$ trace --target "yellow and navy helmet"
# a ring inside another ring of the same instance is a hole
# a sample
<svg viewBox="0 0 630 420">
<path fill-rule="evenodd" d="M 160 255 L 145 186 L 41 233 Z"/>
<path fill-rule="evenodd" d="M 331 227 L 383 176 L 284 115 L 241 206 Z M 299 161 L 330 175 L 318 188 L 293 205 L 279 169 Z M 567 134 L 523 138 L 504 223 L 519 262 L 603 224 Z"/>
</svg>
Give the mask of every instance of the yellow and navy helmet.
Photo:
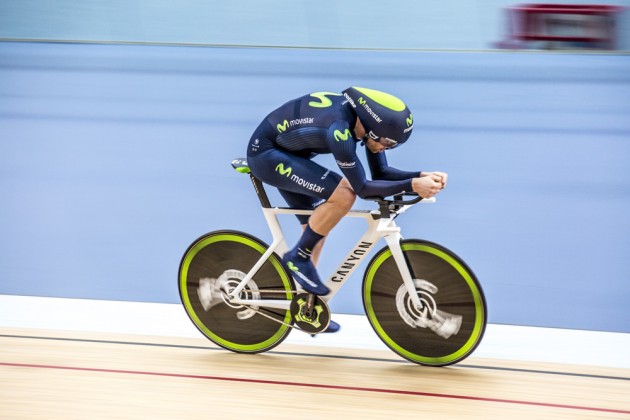
<svg viewBox="0 0 630 420">
<path fill-rule="evenodd" d="M 400 145 L 409 139 L 413 128 L 413 118 L 409 109 L 403 101 L 393 95 L 383 92 L 371 89 L 359 87 L 350 87 L 343 91 L 344 96 L 353 108 L 366 131 L 366 135 L 375 140 L 382 138 L 392 141 L 395 146 Z"/>
</svg>

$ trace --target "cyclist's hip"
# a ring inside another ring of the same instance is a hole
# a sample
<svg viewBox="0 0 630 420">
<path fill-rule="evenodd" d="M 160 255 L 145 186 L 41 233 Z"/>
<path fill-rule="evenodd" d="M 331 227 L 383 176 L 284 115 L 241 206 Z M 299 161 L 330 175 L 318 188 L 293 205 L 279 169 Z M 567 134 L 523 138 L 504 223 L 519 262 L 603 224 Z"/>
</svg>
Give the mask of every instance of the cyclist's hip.
<svg viewBox="0 0 630 420">
<path fill-rule="evenodd" d="M 270 148 L 248 153 L 248 164 L 252 173 L 262 181 L 280 189 L 323 199 L 328 199 L 342 179 L 341 175 L 334 172 L 305 157 L 300 156 L 278 148 Z"/>
</svg>

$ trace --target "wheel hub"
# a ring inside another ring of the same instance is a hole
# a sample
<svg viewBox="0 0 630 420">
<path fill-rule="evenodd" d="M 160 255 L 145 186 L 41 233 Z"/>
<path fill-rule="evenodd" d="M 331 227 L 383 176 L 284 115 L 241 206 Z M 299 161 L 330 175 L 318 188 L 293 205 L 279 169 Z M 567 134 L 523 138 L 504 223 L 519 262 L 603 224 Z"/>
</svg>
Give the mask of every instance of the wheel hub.
<svg viewBox="0 0 630 420">
<path fill-rule="evenodd" d="M 413 328 L 428 328 L 444 339 L 446 339 L 458 333 L 462 322 L 462 316 L 445 312 L 438 309 L 437 303 L 433 296 L 438 293 L 438 288 L 430 282 L 420 279 L 414 279 L 415 290 L 421 303 L 420 307 L 416 307 L 404 283 L 399 288 L 396 295 L 396 306 L 399 314 L 406 324 Z"/>
</svg>

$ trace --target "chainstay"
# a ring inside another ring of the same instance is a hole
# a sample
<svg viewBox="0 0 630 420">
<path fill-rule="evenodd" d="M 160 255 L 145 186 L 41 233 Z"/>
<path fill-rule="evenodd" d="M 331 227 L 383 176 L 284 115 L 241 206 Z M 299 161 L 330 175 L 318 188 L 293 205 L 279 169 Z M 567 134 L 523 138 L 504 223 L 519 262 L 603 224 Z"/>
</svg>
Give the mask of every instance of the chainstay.
<svg viewBox="0 0 630 420">
<path fill-rule="evenodd" d="M 263 312 L 261 309 L 256 309 L 248 304 L 239 304 L 243 307 L 253 311 L 254 312 L 273 321 L 293 329 L 312 335 L 295 325 L 289 324 Z M 283 290 L 267 290 L 268 293 L 274 292 L 275 293 L 288 293 L 297 294 L 299 291 L 289 290 L 291 291 Z M 258 292 L 263 292 L 262 290 L 258 290 Z M 263 310 L 267 310 L 264 307 Z M 225 296 L 225 292 L 224 293 Z"/>
<path fill-rule="evenodd" d="M 267 294 L 285 294 L 289 293 L 292 294 L 296 294 L 300 292 L 296 290 L 285 290 L 283 289 L 273 290 L 257 289 L 259 290 L 255 290 L 262 295 Z"/>
</svg>

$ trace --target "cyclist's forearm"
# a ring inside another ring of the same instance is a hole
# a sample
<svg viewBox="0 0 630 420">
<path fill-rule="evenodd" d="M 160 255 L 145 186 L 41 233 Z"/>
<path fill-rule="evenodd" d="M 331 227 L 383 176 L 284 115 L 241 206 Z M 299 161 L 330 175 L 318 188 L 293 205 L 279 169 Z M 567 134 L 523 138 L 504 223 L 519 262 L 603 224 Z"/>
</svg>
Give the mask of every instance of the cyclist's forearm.
<svg viewBox="0 0 630 420">
<path fill-rule="evenodd" d="M 407 180 L 421 176 L 421 171 L 406 171 L 391 167 L 386 167 L 380 168 L 372 173 L 373 179 L 384 180 L 396 181 L 403 180 Z"/>
<path fill-rule="evenodd" d="M 361 198 L 372 197 L 385 197 L 397 194 L 403 192 L 408 192 L 413 191 L 412 186 L 412 179 L 405 179 L 407 180 L 387 181 L 383 180 L 367 181 L 361 186 L 357 188 L 353 186 L 357 195 Z"/>
<path fill-rule="evenodd" d="M 366 154 L 372 176 L 372 179 L 379 180 L 389 180 L 394 181 L 411 179 L 420 176 L 420 171 L 408 171 L 402 170 L 389 166 L 386 155 L 385 153 L 372 153 L 366 147 Z"/>
</svg>

